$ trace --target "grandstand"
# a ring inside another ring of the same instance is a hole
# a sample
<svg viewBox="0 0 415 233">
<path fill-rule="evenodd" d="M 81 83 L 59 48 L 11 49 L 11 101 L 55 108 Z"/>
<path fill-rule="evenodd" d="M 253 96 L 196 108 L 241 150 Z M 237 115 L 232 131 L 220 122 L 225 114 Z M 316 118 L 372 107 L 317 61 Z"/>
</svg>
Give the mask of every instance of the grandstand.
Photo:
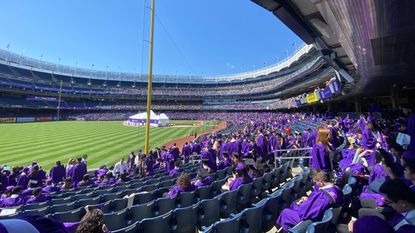
<svg viewBox="0 0 415 233">
<path fill-rule="evenodd" d="M 122 147 L 123 154 L 117 156 L 115 148 L 128 144 L 136 147 L 136 142 L 123 137 L 128 133 L 135 134 L 137 129 L 120 125 L 129 117 L 146 109 L 147 76 L 143 74 L 85 69 L 47 62 L 0 49 L 0 131 L 7 136 L 1 141 L 17 148 L 0 148 L 0 194 L 0 232 L 170 232 L 174 233 L 215 232 L 303 232 L 415 232 L 415 123 L 414 94 L 415 22 L 413 18 L 415 2 L 407 0 L 364 0 L 360 1 L 326 0 L 251 0 L 257 5 L 272 13 L 306 43 L 284 60 L 263 68 L 221 76 L 189 75 L 153 75 L 152 110 L 166 113 L 169 119 L 186 121 L 188 129 L 162 127 L 153 132 L 159 137 L 147 154 L 141 151 L 142 143 L 131 152 Z M 49 125 L 48 135 L 58 130 L 62 134 L 55 139 L 43 135 L 29 143 L 42 150 L 31 155 L 13 153 L 33 150 L 23 146 L 31 136 L 19 131 L 23 137 L 15 139 L 6 134 L 6 128 L 23 125 L 41 127 Z M 56 155 L 73 147 L 103 147 L 110 142 L 106 153 L 94 158 L 94 154 Z M 58 128 L 71 121 L 96 124 L 96 128 L 80 132 L 73 128 Z M 101 134 L 102 138 L 94 137 L 95 145 L 79 139 L 84 133 L 87 137 Z M 56 148 L 42 143 L 41 138 L 54 141 Z M 114 138 L 115 129 L 103 126 L 120 123 Z M 51 160 L 69 159 L 68 164 L 58 161 L 52 165 Z M 47 156 L 49 164 L 38 159 Z M 59 140 L 70 138 L 67 145 Z"/>
</svg>

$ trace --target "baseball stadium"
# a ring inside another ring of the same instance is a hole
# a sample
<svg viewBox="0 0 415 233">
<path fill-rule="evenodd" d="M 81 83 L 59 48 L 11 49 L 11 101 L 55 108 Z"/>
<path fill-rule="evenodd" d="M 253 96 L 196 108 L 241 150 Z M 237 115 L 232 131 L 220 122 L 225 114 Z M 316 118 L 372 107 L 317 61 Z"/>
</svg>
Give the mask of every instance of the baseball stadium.
<svg viewBox="0 0 415 233">
<path fill-rule="evenodd" d="M 410 0 L 257 0 L 237 2 L 193 2 L 184 0 L 172 2 L 151 0 L 116 2 L 112 1 L 19 3 L 7 0 L 2 21 L 6 24 L 0 43 L 7 43 L 0 50 L 0 233 L 62 233 L 106 232 L 119 233 L 188 233 L 337 232 L 415 232 L 415 22 L 413 18 L 415 2 Z M 93 65 L 79 65 L 72 52 L 78 45 L 85 63 Z M 40 48 L 56 60 L 25 53 Z M 142 45 L 137 45 L 136 31 L 143 30 Z M 102 63 L 117 62 L 122 65 L 101 66 L 94 59 Z M 103 42 L 115 46 L 103 52 Z M 21 45 L 26 46 L 21 52 L 13 47 Z M 245 65 L 259 59 L 260 65 Z M 131 24 L 121 26 L 123 18 Z M 87 40 L 91 50 L 83 48 Z M 68 57 L 65 63 L 58 53 Z M 285 56 L 275 54 L 280 49 Z"/>
</svg>

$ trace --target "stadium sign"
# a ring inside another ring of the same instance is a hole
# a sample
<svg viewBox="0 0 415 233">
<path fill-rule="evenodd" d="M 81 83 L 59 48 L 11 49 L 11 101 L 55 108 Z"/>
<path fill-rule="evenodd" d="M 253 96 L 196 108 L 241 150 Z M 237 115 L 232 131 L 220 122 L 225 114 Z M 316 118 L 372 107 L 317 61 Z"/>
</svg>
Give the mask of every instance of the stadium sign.
<svg viewBox="0 0 415 233">
<path fill-rule="evenodd" d="M 15 123 L 16 122 L 16 118 L 0 118 L 0 123 Z"/>
</svg>

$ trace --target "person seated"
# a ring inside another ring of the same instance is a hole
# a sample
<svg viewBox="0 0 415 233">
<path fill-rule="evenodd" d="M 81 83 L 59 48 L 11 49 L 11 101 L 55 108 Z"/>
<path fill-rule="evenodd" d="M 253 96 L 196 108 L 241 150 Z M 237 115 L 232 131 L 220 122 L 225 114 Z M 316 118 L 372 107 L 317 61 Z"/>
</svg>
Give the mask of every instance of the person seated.
<svg viewBox="0 0 415 233">
<path fill-rule="evenodd" d="M 180 167 L 182 163 L 179 159 L 178 161 L 174 162 L 174 169 L 170 170 L 169 175 L 171 177 L 172 177 L 183 172 L 183 168 L 182 170 Z"/>
<path fill-rule="evenodd" d="M 232 160 L 231 160 L 227 151 L 224 151 L 222 154 L 223 158 L 222 159 L 219 163 L 218 166 L 218 170 L 222 170 L 230 166 L 232 166 Z"/>
<path fill-rule="evenodd" d="M 20 186 L 15 186 L 12 190 L 10 196 L 3 199 L 2 200 L 1 204 L 0 202 L 0 207 L 12 207 L 21 205 L 25 204 L 26 199 L 23 197 L 21 195 L 23 188 Z"/>
<path fill-rule="evenodd" d="M 107 172 L 107 173 L 102 181 L 98 183 L 98 187 L 102 188 L 103 187 L 111 186 L 111 185 L 115 184 L 116 181 L 114 177 L 112 172 Z"/>
<path fill-rule="evenodd" d="M 384 197 L 384 202 L 396 211 L 394 215 L 390 218 L 380 215 L 371 215 L 360 217 L 359 219 L 350 221 L 346 230 L 344 226 L 341 228 L 338 227 L 339 232 L 367 233 L 372 232 L 391 232 L 402 233 L 415 232 L 415 192 L 401 179 L 389 179 L 384 182 L 379 189 Z"/>
<path fill-rule="evenodd" d="M 411 181 L 410 187 L 414 192 L 415 190 L 415 152 L 411 151 L 406 151 L 402 156 L 401 162 L 404 167 L 404 176 L 407 180 Z"/>
<path fill-rule="evenodd" d="M 313 175 L 313 181 L 315 185 L 316 189 L 312 192 L 308 198 L 300 200 L 299 204 L 293 203 L 289 208 L 285 208 L 281 213 L 277 219 L 276 224 L 286 231 L 293 227 L 300 222 L 306 220 L 310 220 L 315 221 L 320 220 L 326 210 L 332 207 L 341 205 L 343 201 L 343 192 L 330 181 L 328 181 L 325 171 L 319 171 Z"/>
<path fill-rule="evenodd" d="M 72 178 L 68 177 L 66 179 L 65 177 L 64 183 L 61 187 L 61 191 L 64 191 L 69 190 L 73 188 Z"/>
<path fill-rule="evenodd" d="M 50 178 L 46 180 L 46 186 L 42 188 L 42 192 L 44 193 L 48 193 L 57 192 L 61 190 L 60 187 L 54 185 L 53 181 L 54 180 Z"/>
<path fill-rule="evenodd" d="M 86 213 L 80 222 L 76 229 L 76 233 L 86 233 L 93 232 L 102 233 L 106 233 L 110 232 L 105 224 L 104 219 L 104 213 L 99 209 L 93 209 L 91 210 L 87 210 Z M 84 209 L 88 209 L 88 205 L 87 207 Z M 68 226 L 67 229 L 68 231 Z"/>
<path fill-rule="evenodd" d="M 195 190 L 196 188 L 196 186 L 191 183 L 191 180 L 188 174 L 186 173 L 181 173 L 181 174 L 177 180 L 176 183 L 176 185 L 172 187 L 167 195 L 168 198 L 171 198 L 177 195 L 182 192 L 190 192 Z"/>
<path fill-rule="evenodd" d="M 240 186 L 247 183 L 252 182 L 252 178 L 249 176 L 246 168 L 244 164 L 242 163 L 238 163 L 235 168 L 235 172 L 232 178 L 229 178 L 226 184 L 222 186 L 222 189 L 231 191 L 235 190 Z"/>
<path fill-rule="evenodd" d="M 82 180 L 78 182 L 77 186 L 78 188 L 83 187 L 89 186 L 95 184 L 90 180 L 90 176 L 87 174 L 85 174 L 82 179 Z"/>
<path fill-rule="evenodd" d="M 199 169 L 197 173 L 197 179 L 194 183 L 195 186 L 198 187 L 205 186 L 209 185 L 213 183 L 213 179 L 209 174 L 209 172 L 205 169 Z"/>
<path fill-rule="evenodd" d="M 125 172 L 121 174 L 117 182 L 118 183 L 125 183 L 130 181 L 130 178 L 128 177 L 128 173 L 125 173 Z"/>
<path fill-rule="evenodd" d="M 43 202 L 51 200 L 51 196 L 42 193 L 42 188 L 38 187 L 33 190 L 33 196 L 29 198 L 26 202 L 26 204 L 30 204 Z"/>
</svg>

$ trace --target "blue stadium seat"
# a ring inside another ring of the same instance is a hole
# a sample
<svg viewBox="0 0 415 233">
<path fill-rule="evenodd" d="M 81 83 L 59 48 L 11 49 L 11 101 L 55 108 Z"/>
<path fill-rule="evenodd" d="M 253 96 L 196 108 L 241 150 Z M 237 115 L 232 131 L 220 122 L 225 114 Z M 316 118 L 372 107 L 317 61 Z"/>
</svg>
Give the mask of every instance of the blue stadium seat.
<svg viewBox="0 0 415 233">
<path fill-rule="evenodd" d="M 195 233 L 197 229 L 198 217 L 199 204 L 196 204 L 191 206 L 183 208 L 177 208 L 173 210 L 172 217 L 172 232 L 175 233 Z"/>
<path fill-rule="evenodd" d="M 123 210 L 118 212 L 108 214 L 104 214 L 104 220 L 106 225 L 110 231 L 121 229 L 127 227 L 129 222 L 128 213 L 128 211 L 127 210 Z"/>
<path fill-rule="evenodd" d="M 165 214 L 176 208 L 177 204 L 176 205 L 177 200 L 177 196 L 176 196 L 172 198 L 160 198 L 155 201 L 156 207 L 156 216 Z"/>
<path fill-rule="evenodd" d="M 116 199 L 106 202 L 102 210 L 104 213 L 108 213 L 120 211 L 126 208 L 127 206 L 128 199 L 124 198 L 126 199 Z"/>
<path fill-rule="evenodd" d="M 220 202 L 219 198 L 215 198 L 211 199 L 201 200 L 200 205 L 201 212 L 199 216 L 199 226 L 209 226 L 220 219 L 220 206 L 221 202 Z"/>
<path fill-rule="evenodd" d="M 263 200 L 259 202 L 253 207 L 245 209 L 241 214 L 242 214 L 242 218 L 241 227 L 242 232 L 253 233 L 261 233 L 262 231 L 263 212 L 266 204 L 266 200 Z"/>
<path fill-rule="evenodd" d="M 240 232 L 241 214 L 235 216 L 233 216 L 230 218 L 217 222 L 213 225 L 214 232 L 219 233 L 238 233 Z"/>
<path fill-rule="evenodd" d="M 262 193 L 264 186 L 264 178 L 262 177 L 258 177 L 254 179 L 253 178 L 252 185 L 251 196 L 252 198 L 259 197 Z"/>
<path fill-rule="evenodd" d="M 131 222 L 134 223 L 146 218 L 150 218 L 154 217 L 155 213 L 155 201 L 151 201 L 153 202 L 145 203 L 147 204 L 136 205 L 129 208 Z"/>
<path fill-rule="evenodd" d="M 235 190 L 227 192 L 223 193 L 220 197 L 221 203 L 221 217 L 224 218 L 228 217 L 233 213 L 237 213 L 238 195 L 238 190 Z"/>
<path fill-rule="evenodd" d="M 276 219 L 277 219 L 282 209 L 280 206 L 281 198 L 281 192 L 277 192 L 276 195 L 274 195 L 266 199 L 266 202 L 265 207 L 263 211 L 263 220 L 262 229 L 265 233 L 269 231 L 274 227 Z"/>
<path fill-rule="evenodd" d="M 44 216 L 50 213 L 50 207 L 44 207 L 44 208 L 29 210 L 25 210 L 17 214 L 20 216 L 29 216 L 40 215 Z"/>
<path fill-rule="evenodd" d="M 212 187 L 213 195 L 215 196 L 221 193 L 221 187 L 227 182 L 227 178 L 223 178 L 225 179 L 215 181 L 213 182 Z"/>
<path fill-rule="evenodd" d="M 93 205 L 101 203 L 101 198 L 99 195 L 99 197 L 84 199 L 77 200 L 75 204 L 78 207 L 85 207 L 87 205 Z"/>
<path fill-rule="evenodd" d="M 246 208 L 246 207 L 250 206 L 251 202 L 251 196 L 252 182 L 250 183 L 244 184 L 238 187 L 238 201 L 237 208 L 239 211 Z"/>
<path fill-rule="evenodd" d="M 265 173 L 263 176 L 263 186 L 264 190 L 269 190 L 267 191 L 271 192 L 271 188 L 273 183 L 273 179 L 274 175 L 272 171 L 271 172 Z"/>
<path fill-rule="evenodd" d="M 136 233 L 138 231 L 138 227 L 139 223 L 137 222 L 135 223 L 134 223 L 124 228 L 123 228 L 116 230 L 110 232 L 112 233 Z"/>
<path fill-rule="evenodd" d="M 224 170 L 219 170 L 215 172 L 215 177 L 213 177 L 217 180 L 220 180 L 225 178 L 227 174 L 225 173 L 227 172 L 226 169 L 222 169 Z"/>
<path fill-rule="evenodd" d="M 178 198 L 179 202 L 179 207 L 181 208 L 190 206 L 194 204 L 196 199 L 196 191 L 192 191 L 194 192 L 183 192 L 179 193 Z"/>
<path fill-rule="evenodd" d="M 208 185 L 206 186 L 202 186 L 198 188 L 197 187 L 196 193 L 197 191 L 197 196 L 198 200 L 200 200 L 209 199 L 213 197 L 213 192 L 212 185 Z"/>
<path fill-rule="evenodd" d="M 327 232 L 327 230 L 331 221 L 332 221 L 333 215 L 333 209 L 331 208 L 324 212 L 324 215 L 322 220 L 318 222 L 315 222 L 308 226 L 307 232 L 309 233 L 320 232 Z"/>
<path fill-rule="evenodd" d="M 171 219 L 172 211 L 162 215 L 156 217 L 143 219 L 138 226 L 138 232 L 143 233 L 150 233 L 148 232 L 155 233 L 164 233 L 169 232 L 171 231 L 170 224 Z"/>
<path fill-rule="evenodd" d="M 59 212 L 65 212 L 73 210 L 78 206 L 74 203 L 76 202 L 69 202 L 71 203 L 67 203 L 58 205 L 54 205 L 50 206 L 50 213 Z"/>
<path fill-rule="evenodd" d="M 51 214 L 47 217 L 50 218 L 63 222 L 80 222 L 82 218 L 85 214 L 85 210 L 84 208 L 80 208 L 75 210 L 64 212 L 56 212 L 52 214 Z"/>
<path fill-rule="evenodd" d="M 136 193 L 134 196 L 133 205 L 138 205 L 147 203 L 153 200 L 154 199 L 153 192 L 139 192 L 141 193 Z"/>
</svg>

